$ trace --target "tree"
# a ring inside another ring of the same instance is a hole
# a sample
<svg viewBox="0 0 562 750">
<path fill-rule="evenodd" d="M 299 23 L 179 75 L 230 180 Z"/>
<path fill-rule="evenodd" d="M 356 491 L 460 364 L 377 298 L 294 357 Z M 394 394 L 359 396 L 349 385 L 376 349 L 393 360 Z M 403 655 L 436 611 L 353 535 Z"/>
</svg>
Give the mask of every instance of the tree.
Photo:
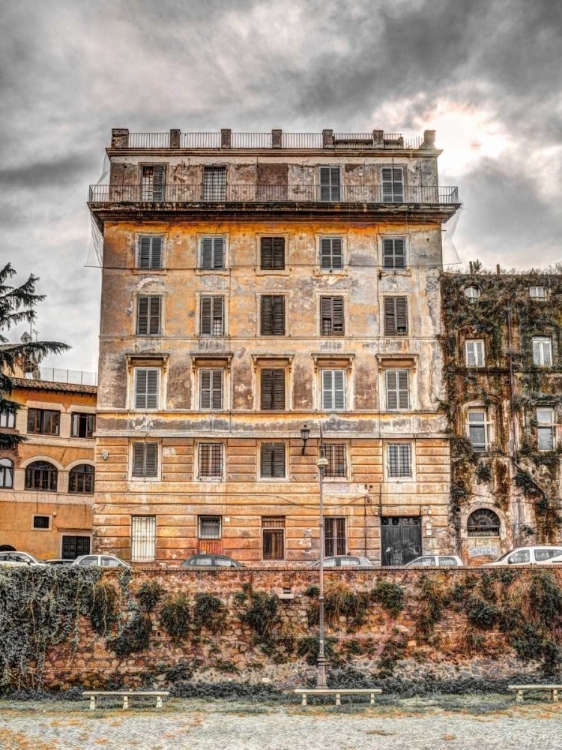
<svg viewBox="0 0 562 750">
<path fill-rule="evenodd" d="M 39 363 L 47 354 L 59 354 L 69 349 L 67 345 L 57 342 L 49 342 L 29 341 L 21 343 L 11 343 L 2 333 L 23 322 L 33 323 L 36 318 L 35 306 L 45 299 L 45 295 L 36 294 L 35 289 L 38 278 L 32 274 L 21 286 L 11 286 L 6 282 L 17 273 L 9 263 L 0 270 L 0 412 L 17 411 L 21 406 L 9 398 L 13 390 L 13 381 L 16 365 L 28 362 Z M 24 441 L 25 437 L 0 431 L 0 450 L 11 450 Z"/>
</svg>

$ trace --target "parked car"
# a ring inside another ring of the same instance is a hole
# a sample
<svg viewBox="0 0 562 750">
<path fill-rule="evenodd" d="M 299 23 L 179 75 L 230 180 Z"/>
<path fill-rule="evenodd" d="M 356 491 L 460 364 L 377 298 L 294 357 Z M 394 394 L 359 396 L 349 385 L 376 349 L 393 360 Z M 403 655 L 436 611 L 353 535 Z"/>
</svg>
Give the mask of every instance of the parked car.
<svg viewBox="0 0 562 750">
<path fill-rule="evenodd" d="M 493 562 L 485 563 L 483 567 L 495 566 L 518 565 L 549 565 L 559 561 L 557 559 L 559 556 L 562 563 L 562 546 L 544 545 L 538 546 L 519 547 L 506 553 Z"/>
<path fill-rule="evenodd" d="M 67 559 L 58 558 L 54 559 L 49 559 L 45 562 L 50 565 L 69 565 L 73 563 L 73 559 Z"/>
<path fill-rule="evenodd" d="M 46 565 L 46 562 L 29 553 L 18 551 L 6 551 L 0 553 L 0 565 L 22 566 L 25 565 Z"/>
<path fill-rule="evenodd" d="M 353 567 L 372 568 L 377 567 L 369 559 L 363 556 L 343 555 L 339 555 L 337 556 L 330 556 L 325 558 L 323 563 L 324 567 Z M 319 568 L 321 562 L 317 561 L 310 566 L 312 568 Z"/>
<path fill-rule="evenodd" d="M 120 567 L 129 569 L 132 567 L 126 562 L 113 555 L 107 554 L 103 554 L 99 555 L 83 555 L 78 557 L 72 561 L 71 565 L 76 566 L 98 566 L 112 568 Z"/>
<path fill-rule="evenodd" d="M 202 553 L 194 555 L 182 562 L 180 566 L 182 568 L 197 569 L 204 569 L 222 567 L 244 567 L 242 563 L 236 561 L 230 557 L 225 555 L 211 554 Z"/>
<path fill-rule="evenodd" d="M 408 563 L 403 567 L 459 567 L 464 565 L 461 558 L 455 555 L 421 555 Z"/>
</svg>

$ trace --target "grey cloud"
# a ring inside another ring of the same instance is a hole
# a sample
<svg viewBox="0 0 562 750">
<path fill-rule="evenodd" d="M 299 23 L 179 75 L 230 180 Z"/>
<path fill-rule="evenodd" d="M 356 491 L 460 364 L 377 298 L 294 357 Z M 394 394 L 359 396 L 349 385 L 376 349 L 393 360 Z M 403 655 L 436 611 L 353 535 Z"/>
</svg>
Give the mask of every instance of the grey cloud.
<svg viewBox="0 0 562 750">
<path fill-rule="evenodd" d="M 40 161 L 16 167 L 0 168 L 0 185 L 29 188 L 46 186 L 57 187 L 69 184 L 76 183 L 77 177 L 87 177 L 88 171 L 92 175 L 95 163 L 91 153 L 84 153 L 80 154 L 71 154 L 52 161 Z"/>
</svg>

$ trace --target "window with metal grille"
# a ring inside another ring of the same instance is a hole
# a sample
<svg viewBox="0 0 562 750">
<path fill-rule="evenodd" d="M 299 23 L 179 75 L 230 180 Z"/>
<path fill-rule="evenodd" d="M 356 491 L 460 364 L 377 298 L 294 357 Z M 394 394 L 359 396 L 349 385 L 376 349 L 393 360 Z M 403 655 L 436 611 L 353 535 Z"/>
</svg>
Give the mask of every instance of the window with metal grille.
<svg viewBox="0 0 562 750">
<path fill-rule="evenodd" d="M 131 516 L 131 560 L 134 562 L 149 562 L 155 560 L 156 552 L 156 516 Z"/>
<path fill-rule="evenodd" d="M 484 342 L 481 340 L 468 340 L 465 342 L 466 362 L 467 367 L 483 367 L 485 363 L 485 355 Z"/>
<path fill-rule="evenodd" d="M 220 296 L 202 296 L 200 300 L 200 335 L 205 336 L 223 336 L 225 331 L 224 318 L 224 297 Z"/>
<path fill-rule="evenodd" d="M 325 556 L 330 557 L 338 555 L 345 555 L 347 551 L 346 530 L 346 518 L 328 517 L 324 519 L 325 527 Z"/>
<path fill-rule="evenodd" d="M 95 471 L 94 466 L 83 464 L 77 466 L 70 470 L 69 475 L 69 493 L 92 494 L 94 491 Z"/>
<path fill-rule="evenodd" d="M 547 291 L 546 287 L 542 286 L 531 286 L 529 289 L 530 298 L 538 300 L 546 300 L 547 296 Z"/>
<path fill-rule="evenodd" d="M 60 412 L 52 410 L 30 408 L 28 411 L 28 433 L 38 434 L 59 435 Z"/>
<path fill-rule="evenodd" d="M 137 335 L 159 335 L 161 332 L 161 318 L 162 298 L 158 296 L 139 296 L 137 304 Z"/>
<path fill-rule="evenodd" d="M 344 298 L 340 296 L 323 297 L 320 298 L 320 312 L 321 328 L 320 332 L 322 336 L 344 336 Z"/>
<path fill-rule="evenodd" d="M 162 268 L 162 244 L 163 242 L 162 237 L 151 236 L 148 235 L 139 237 L 138 248 L 138 267 L 141 269 L 158 269 Z"/>
<path fill-rule="evenodd" d="M 201 369 L 199 375 L 200 410 L 223 410 L 223 391 L 224 373 L 222 369 Z"/>
<path fill-rule="evenodd" d="M 533 361 L 536 366 L 552 366 L 553 362 L 552 351 L 552 340 L 548 337 L 534 337 L 532 341 L 533 347 Z"/>
<path fill-rule="evenodd" d="M 225 268 L 225 241 L 223 236 L 208 236 L 201 239 L 201 268 L 205 270 L 216 270 Z"/>
<path fill-rule="evenodd" d="M 554 413 L 553 409 L 549 408 L 540 408 L 536 410 L 537 432 L 538 451 L 550 451 L 554 450 L 555 436 Z"/>
<path fill-rule="evenodd" d="M 281 336 L 285 335 L 285 297 L 280 295 L 262 295 L 260 301 L 261 308 L 260 313 L 261 335 L 266 336 Z"/>
<path fill-rule="evenodd" d="M 392 443 L 387 446 L 388 472 L 388 477 L 395 478 L 412 477 L 412 450 L 410 444 L 404 444 Z"/>
<path fill-rule="evenodd" d="M 323 448 L 325 457 L 328 461 L 328 465 L 324 470 L 324 476 L 329 478 L 338 477 L 347 477 L 346 450 L 346 444 L 324 444 Z"/>
<path fill-rule="evenodd" d="M 72 437 L 88 438 L 92 438 L 95 430 L 95 414 L 79 413 L 72 413 L 71 432 Z"/>
<path fill-rule="evenodd" d="M 488 450 L 488 424 L 486 411 L 482 409 L 471 409 L 468 413 L 468 425 L 469 439 L 474 451 L 482 452 Z"/>
<path fill-rule="evenodd" d="M 407 335 L 408 331 L 408 318 L 407 297 L 384 297 L 384 330 L 386 336 Z"/>
<path fill-rule="evenodd" d="M 154 442 L 135 442 L 133 445 L 133 459 L 132 476 L 142 478 L 156 478 L 158 475 L 158 443 Z"/>
<path fill-rule="evenodd" d="M 285 410 L 285 369 L 261 369 L 261 410 Z"/>
<path fill-rule="evenodd" d="M 339 270 L 343 269 L 343 245 L 341 237 L 322 237 L 320 240 L 320 266 L 322 270 Z"/>
<path fill-rule="evenodd" d="M 396 370 L 386 370 L 386 385 L 387 411 L 407 410 L 410 408 L 409 387 L 409 371 L 405 369 L 400 369 Z"/>
<path fill-rule="evenodd" d="M 404 202 L 404 178 L 403 169 L 400 167 L 384 167 L 382 170 L 382 176 L 383 202 Z"/>
<path fill-rule="evenodd" d="M 341 197 L 340 168 L 327 166 L 325 167 L 320 167 L 320 201 L 339 201 Z"/>
<path fill-rule="evenodd" d="M 13 463 L 10 459 L 4 458 L 0 458 L 0 488 L 9 489 L 13 487 Z"/>
<path fill-rule="evenodd" d="M 49 530 L 51 523 L 51 517 L 42 515 L 33 515 L 33 529 L 44 530 Z"/>
<path fill-rule="evenodd" d="M 383 269 L 402 269 L 406 268 L 406 263 L 405 240 L 402 238 L 385 238 L 383 241 Z"/>
<path fill-rule="evenodd" d="M 158 409 L 159 383 L 160 371 L 156 368 L 135 368 L 135 409 Z"/>
<path fill-rule="evenodd" d="M 260 269 L 268 271 L 285 270 L 285 237 L 262 237 L 260 240 Z"/>
<path fill-rule="evenodd" d="M 25 471 L 25 490 L 35 490 L 57 492 L 58 471 L 53 465 L 48 462 L 42 461 L 37 461 L 28 465 Z"/>
<path fill-rule="evenodd" d="M 220 539 L 222 535 L 222 516 L 198 516 L 198 539 Z"/>
<path fill-rule="evenodd" d="M 79 556 L 90 554 L 90 550 L 91 540 L 89 536 L 64 535 L 62 538 L 62 559 L 68 559 L 72 560 Z"/>
<path fill-rule="evenodd" d="M 475 303 L 479 300 L 480 296 L 480 288 L 473 286 L 469 286 L 464 289 L 464 294 L 467 299 L 471 303 Z"/>
<path fill-rule="evenodd" d="M 15 411 L 11 409 L 5 409 L 0 412 L 0 428 L 6 428 L 10 429 L 15 427 Z"/>
<path fill-rule="evenodd" d="M 223 475 L 223 443 L 199 443 L 199 478 L 204 479 L 208 478 L 221 479 Z"/>
<path fill-rule="evenodd" d="M 345 370 L 321 370 L 322 382 L 322 409 L 329 411 L 337 411 L 345 409 Z"/>
<path fill-rule="evenodd" d="M 260 448 L 260 476 L 262 479 L 275 478 L 285 478 L 286 473 L 285 454 L 285 444 L 281 442 L 263 442 Z"/>
<path fill-rule="evenodd" d="M 284 560 L 285 556 L 285 517 L 278 516 L 276 517 L 262 517 L 263 560 Z"/>
<path fill-rule="evenodd" d="M 469 516 L 467 523 L 468 536 L 473 537 L 500 536 L 500 520 L 496 513 L 488 509 L 478 509 Z"/>
<path fill-rule="evenodd" d="M 164 200 L 164 181 L 165 169 L 163 165 L 149 165 L 142 167 L 141 190 L 141 201 L 160 201 Z"/>
<path fill-rule="evenodd" d="M 204 167 L 203 180 L 203 201 L 226 201 L 226 167 Z"/>
</svg>

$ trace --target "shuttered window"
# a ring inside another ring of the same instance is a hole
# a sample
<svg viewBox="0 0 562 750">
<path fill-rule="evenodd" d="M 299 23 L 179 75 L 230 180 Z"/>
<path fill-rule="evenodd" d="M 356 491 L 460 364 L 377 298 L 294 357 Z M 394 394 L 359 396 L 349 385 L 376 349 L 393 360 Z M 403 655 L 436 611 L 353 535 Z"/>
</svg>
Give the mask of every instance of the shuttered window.
<svg viewBox="0 0 562 750">
<path fill-rule="evenodd" d="M 332 297 L 320 297 L 321 336 L 344 336 L 344 298 L 341 296 L 334 296 Z"/>
<path fill-rule="evenodd" d="M 323 446 L 324 448 L 324 455 L 328 461 L 328 465 L 324 470 L 324 476 L 329 478 L 346 477 L 347 475 L 346 452 L 346 444 L 328 444 Z"/>
<path fill-rule="evenodd" d="M 340 171 L 339 167 L 325 167 L 320 167 L 320 201 L 339 201 L 341 193 L 340 180 Z"/>
<path fill-rule="evenodd" d="M 200 300 L 200 335 L 205 336 L 220 336 L 224 335 L 224 297 L 220 296 L 202 296 Z"/>
<path fill-rule="evenodd" d="M 398 167 L 384 167 L 382 171 L 383 202 L 403 202 L 404 198 L 404 192 L 403 169 Z"/>
<path fill-rule="evenodd" d="M 484 342 L 481 340 L 468 340 L 465 342 L 466 352 L 466 365 L 469 367 L 480 367 L 484 366 L 485 360 Z"/>
<path fill-rule="evenodd" d="M 223 410 L 223 383 L 224 375 L 223 370 L 217 369 L 202 369 L 199 373 L 200 399 L 200 409 L 205 410 Z"/>
<path fill-rule="evenodd" d="M 158 269 L 162 268 L 162 237 L 142 236 L 139 239 L 138 262 L 138 267 L 142 269 Z"/>
<path fill-rule="evenodd" d="M 285 444 L 281 442 L 268 442 L 261 444 L 260 453 L 260 478 L 285 478 Z"/>
<path fill-rule="evenodd" d="M 285 410 L 285 370 L 281 369 L 261 369 L 261 410 Z"/>
<path fill-rule="evenodd" d="M 159 335 L 161 332 L 161 318 L 162 298 L 158 296 L 139 296 L 137 304 L 137 335 Z"/>
<path fill-rule="evenodd" d="M 320 265 L 322 270 L 341 270 L 343 267 L 343 256 L 342 237 L 323 237 L 320 241 Z"/>
<path fill-rule="evenodd" d="M 261 326 L 261 335 L 267 336 L 278 335 L 285 335 L 285 297 L 278 295 L 263 295 L 260 300 L 261 304 L 260 320 Z"/>
<path fill-rule="evenodd" d="M 545 337 L 534 337 L 532 341 L 533 347 L 533 363 L 538 366 L 552 366 L 553 362 L 552 353 L 552 339 Z"/>
<path fill-rule="evenodd" d="M 199 446 L 199 478 L 204 479 L 208 478 L 219 479 L 223 476 L 223 443 L 201 443 Z"/>
<path fill-rule="evenodd" d="M 141 201 L 162 201 L 164 198 L 164 177 L 165 171 L 163 165 L 142 166 L 141 195 Z"/>
<path fill-rule="evenodd" d="M 225 241 L 223 236 L 208 236 L 201 239 L 201 268 L 206 270 L 221 269 L 225 268 Z"/>
<path fill-rule="evenodd" d="M 131 516 L 131 560 L 134 562 L 149 562 L 155 560 L 156 544 L 156 516 Z"/>
<path fill-rule="evenodd" d="M 383 269 L 403 269 L 406 267 L 405 246 L 405 240 L 402 238 L 385 238 L 383 241 Z"/>
<path fill-rule="evenodd" d="M 407 297 L 384 297 L 384 331 L 386 336 L 407 335 L 408 331 L 408 320 Z"/>
<path fill-rule="evenodd" d="M 322 409 L 330 411 L 345 410 L 345 370 L 322 370 Z"/>
<path fill-rule="evenodd" d="M 278 516 L 274 517 L 262 517 L 262 524 L 263 554 L 263 560 L 283 560 L 285 556 L 284 548 L 285 532 L 285 517 Z"/>
<path fill-rule="evenodd" d="M 330 557 L 338 555 L 345 555 L 347 551 L 346 536 L 346 529 L 345 518 L 325 518 L 325 556 Z"/>
<path fill-rule="evenodd" d="M 393 478 L 412 477 L 412 453 L 410 444 L 389 444 L 387 447 L 388 469 L 388 476 Z"/>
<path fill-rule="evenodd" d="M 133 459 L 132 476 L 136 477 L 153 478 L 158 476 L 158 443 L 152 442 L 135 442 L 133 445 Z"/>
<path fill-rule="evenodd" d="M 204 167 L 203 184 L 203 201 L 224 201 L 226 198 L 226 167 Z"/>
<path fill-rule="evenodd" d="M 410 408 L 409 387 L 409 371 L 404 369 L 398 370 L 386 370 L 386 377 L 387 410 L 391 411 L 406 410 Z"/>
<path fill-rule="evenodd" d="M 160 373 L 157 368 L 135 368 L 135 409 L 158 409 L 159 393 L 159 377 Z"/>
<path fill-rule="evenodd" d="M 285 237 L 262 237 L 260 241 L 260 269 L 268 271 L 285 270 Z"/>
</svg>

